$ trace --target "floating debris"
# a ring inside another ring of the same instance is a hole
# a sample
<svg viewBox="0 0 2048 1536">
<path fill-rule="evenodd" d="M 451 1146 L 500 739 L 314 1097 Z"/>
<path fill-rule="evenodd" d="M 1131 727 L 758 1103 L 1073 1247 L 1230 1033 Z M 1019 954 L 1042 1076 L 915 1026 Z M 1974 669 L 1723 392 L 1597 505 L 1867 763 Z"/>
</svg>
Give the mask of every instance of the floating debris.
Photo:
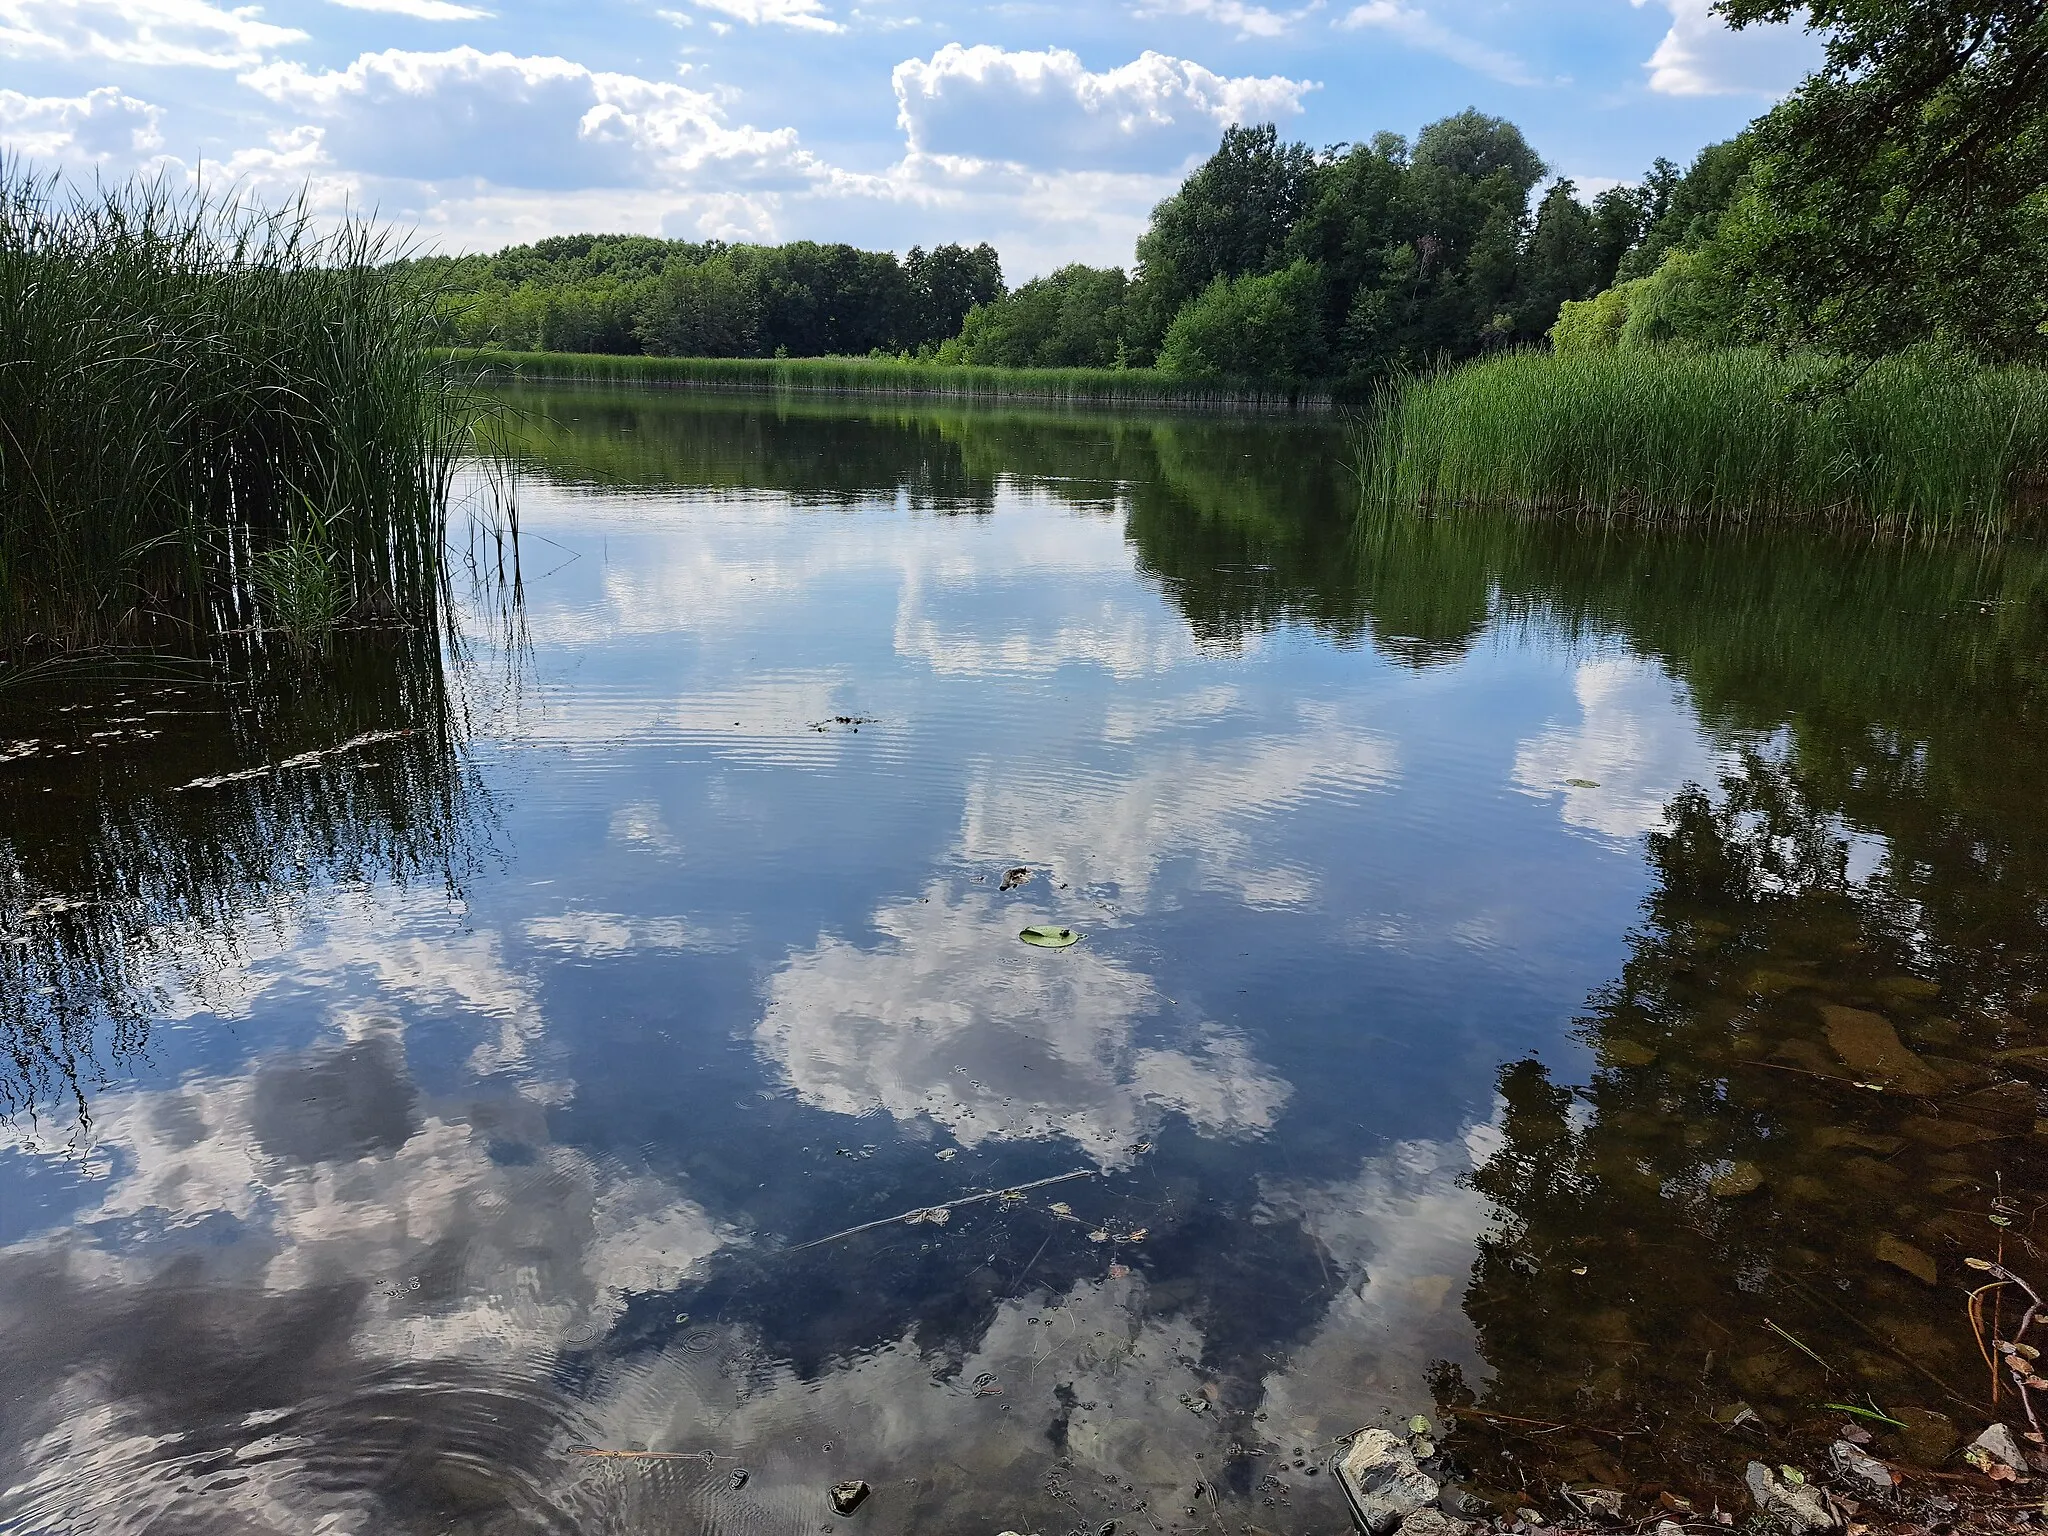
<svg viewBox="0 0 2048 1536">
<path fill-rule="evenodd" d="M 1030 925 L 1021 930 L 1019 936 L 1023 942 L 1038 947 L 1055 949 L 1068 947 L 1078 941 L 1079 934 L 1070 928 L 1041 925 Z"/>
<path fill-rule="evenodd" d="M 1028 882 L 1033 877 L 1033 871 L 1027 867 L 1019 866 L 1008 869 L 1004 874 L 999 885 L 999 890 L 1006 892 Z"/>
<path fill-rule="evenodd" d="M 907 1225 L 928 1224 L 938 1226 L 945 1226 L 950 1219 L 951 1211 L 947 1207 L 939 1206 L 913 1211 L 903 1218 Z"/>
<path fill-rule="evenodd" d="M 940 1149 L 935 1155 L 937 1159 L 943 1162 L 951 1161 L 958 1155 L 957 1148 L 949 1148 Z"/>
<path fill-rule="evenodd" d="M 331 748 L 301 753 L 274 764 L 220 775 L 204 776 L 174 787 L 173 793 L 212 788 L 232 783 L 248 781 L 315 766 L 326 760 L 368 747 L 412 735 L 410 730 L 389 729 L 365 732 Z"/>
</svg>

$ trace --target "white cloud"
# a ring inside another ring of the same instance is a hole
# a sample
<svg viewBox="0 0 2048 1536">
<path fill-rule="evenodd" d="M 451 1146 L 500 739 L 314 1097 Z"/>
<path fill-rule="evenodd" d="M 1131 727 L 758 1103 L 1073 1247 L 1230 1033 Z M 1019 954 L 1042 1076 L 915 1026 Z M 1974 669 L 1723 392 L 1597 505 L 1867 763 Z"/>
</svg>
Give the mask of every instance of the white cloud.
<svg viewBox="0 0 2048 1536">
<path fill-rule="evenodd" d="M 1240 37 L 1272 38 L 1283 35 L 1300 19 L 1319 6 L 1320 2 L 1293 11 L 1276 12 L 1257 4 L 1246 4 L 1241 0 L 1143 0 L 1136 10 L 1141 18 L 1168 15 L 1202 19 L 1236 29 Z"/>
<path fill-rule="evenodd" d="M 739 20 L 751 26 L 768 24 L 828 33 L 842 32 L 845 27 L 825 14 L 818 0 L 693 0 L 700 8 Z"/>
<path fill-rule="evenodd" d="M 1527 793 L 1562 796 L 1562 815 L 1566 824 L 1616 839 L 1631 839 L 1663 825 L 1665 805 L 1686 782 L 1712 782 L 1716 760 L 1679 688 L 1654 665 L 1632 657 L 1610 657 L 1581 664 L 1573 683 L 1582 715 L 1576 728 L 1554 726 L 1519 746 L 1512 781 Z"/>
<path fill-rule="evenodd" d="M 326 154 L 350 171 L 422 181 L 477 178 L 500 187 L 554 189 L 719 182 L 801 185 L 822 170 L 788 129 L 768 131 L 728 125 L 714 96 L 671 83 L 594 70 L 560 57 L 487 53 L 462 47 L 440 52 L 387 51 L 360 56 L 344 70 L 313 73 L 297 62 L 278 62 L 244 74 L 244 82 L 280 105 L 308 114 L 321 125 Z"/>
<path fill-rule="evenodd" d="M 14 153 L 71 167 L 83 165 L 102 166 L 130 161 L 161 146 L 161 108 L 106 85 L 78 97 L 33 97 L 11 90 L 0 90 L 0 137 Z"/>
<path fill-rule="evenodd" d="M 1138 1045 L 1137 1025 L 1164 1002 L 1149 979 L 1085 943 L 1052 954 L 1018 943 L 1016 929 L 1031 916 L 1027 906 L 995 900 L 985 889 L 961 896 L 934 882 L 923 897 L 885 906 L 873 919 L 882 941 L 869 949 L 830 936 L 792 959 L 771 981 L 756 1042 L 807 1104 L 853 1116 L 879 1108 L 902 1120 L 923 1116 L 946 1126 L 963 1145 L 1067 1135 L 1102 1167 L 1128 1164 L 1133 1141 L 1169 1111 L 1179 1111 L 1212 1136 L 1270 1128 L 1292 1090 L 1257 1064 L 1241 1038 L 1212 1026 L 1198 1026 L 1173 1049 Z"/>
<path fill-rule="evenodd" d="M 1338 20 L 1334 25 L 1347 30 L 1371 29 L 1385 32 L 1420 50 L 1436 53 L 1470 69 L 1509 84 L 1527 86 L 1541 83 L 1523 62 L 1512 55 L 1451 30 L 1423 10 L 1391 0 L 1366 0 Z"/>
<path fill-rule="evenodd" d="M 241 69 L 253 66 L 281 46 L 306 40 L 305 32 L 264 22 L 256 5 L 224 9 L 202 0 L 0 0 L 0 53 L 68 59 L 93 58 L 134 65 Z"/>
<path fill-rule="evenodd" d="M 1189 61 L 1148 51 L 1130 63 L 1106 72 L 1091 72 L 1071 50 L 1011 51 L 987 44 L 966 47 L 952 42 L 927 60 L 909 59 L 897 65 L 893 75 L 900 124 L 913 154 L 1058 168 L 1085 167 L 1094 170 L 1156 170 L 1173 167 L 1211 146 L 1223 126 L 1296 114 L 1315 83 L 1279 77 L 1225 77 Z"/>
<path fill-rule="evenodd" d="M 329 0 L 334 4 L 351 9 L 396 14 L 426 21 L 454 21 L 484 18 L 493 14 L 483 9 L 456 3 L 451 0 Z"/>
<path fill-rule="evenodd" d="M 1656 0 L 1670 10 L 1673 23 L 1645 66 L 1653 92 L 1678 96 L 1751 95 L 1773 98 L 1784 95 L 1821 59 L 1818 40 L 1791 24 L 1762 25 L 1733 31 L 1712 13 L 1712 0 Z M 1631 0 L 1640 9 L 1652 0 Z"/>
</svg>

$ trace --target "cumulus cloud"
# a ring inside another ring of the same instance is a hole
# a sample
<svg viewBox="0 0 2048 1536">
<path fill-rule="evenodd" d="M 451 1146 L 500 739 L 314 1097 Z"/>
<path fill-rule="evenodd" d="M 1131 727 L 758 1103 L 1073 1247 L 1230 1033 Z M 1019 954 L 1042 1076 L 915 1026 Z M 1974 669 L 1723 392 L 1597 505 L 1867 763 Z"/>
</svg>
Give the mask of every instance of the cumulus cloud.
<svg viewBox="0 0 2048 1536">
<path fill-rule="evenodd" d="M 836 1113 L 861 1114 L 879 1108 L 902 1120 L 923 1116 L 947 1127 L 961 1143 L 1067 1136 L 1104 1167 L 1129 1163 L 1133 1140 L 1173 1110 L 1211 1134 L 1257 1132 L 1271 1126 L 1292 1090 L 1257 1064 L 1239 1036 L 1205 1025 L 1172 1046 L 1139 1044 L 1137 1028 L 1163 1001 L 1149 979 L 1085 944 L 1050 956 L 1016 942 L 1016 909 L 981 892 L 963 896 L 934 883 L 924 897 L 884 907 L 873 920 L 882 942 L 866 948 L 832 936 L 793 958 L 772 980 L 755 1041 L 805 1102 Z"/>
<path fill-rule="evenodd" d="M 795 131 L 730 126 L 713 96 L 670 83 L 599 71 L 559 57 L 489 53 L 462 47 L 438 52 L 387 51 L 362 55 L 343 70 L 315 72 L 292 60 L 270 64 L 243 75 L 244 82 L 279 105 L 304 113 L 319 124 L 328 156 L 355 172 L 425 181 L 476 178 L 502 187 L 544 189 L 672 184 L 680 180 L 795 185 L 811 179 L 821 168 L 797 143 Z"/>
<path fill-rule="evenodd" d="M 843 32 L 844 26 L 826 14 L 818 0 L 693 0 L 699 8 L 732 18 L 751 26 L 776 25 L 827 33 Z"/>
<path fill-rule="evenodd" d="M 134 159 L 161 146 L 161 108 L 126 94 L 116 87 L 104 86 L 77 97 L 33 97 L 11 90 L 0 90 L 0 136 L 12 151 L 30 158 L 70 166 L 85 165 L 102 166 Z"/>
<path fill-rule="evenodd" d="M 1436 53 L 1470 69 L 1509 84 L 1530 85 L 1541 83 L 1523 62 L 1512 55 L 1454 31 L 1423 10 L 1391 0 L 1366 0 L 1335 22 L 1338 27 L 1349 30 L 1369 29 L 1384 32 L 1420 50 Z"/>
<path fill-rule="evenodd" d="M 1653 92 L 1679 96 L 1752 95 L 1773 98 L 1783 95 L 1820 60 L 1821 48 L 1814 38 L 1791 24 L 1756 26 L 1733 32 L 1712 11 L 1712 0 L 1655 0 L 1671 11 L 1672 25 L 1645 66 Z M 1640 9 L 1652 0 L 1630 0 Z"/>
<path fill-rule="evenodd" d="M 0 0 L 0 53 L 66 59 L 97 59 L 132 65 L 241 69 L 253 66 L 282 46 L 306 40 L 303 31 L 262 22 L 257 5 L 225 9 L 202 0 Z"/>
<path fill-rule="evenodd" d="M 912 58 L 897 65 L 893 75 L 899 121 L 912 154 L 1025 164 L 1040 168 L 1161 169 L 1211 147 L 1222 126 L 1297 114 L 1314 82 L 1279 77 L 1223 77 L 1193 62 L 1148 51 L 1130 63 L 1105 72 L 1089 71 L 1071 50 L 1013 51 L 986 44 L 967 47 L 953 42 L 926 60 Z"/>
<path fill-rule="evenodd" d="M 1712 782 L 1716 760 L 1681 692 L 1656 666 L 1633 657 L 1611 657 L 1581 664 L 1573 684 L 1582 715 L 1576 727 L 1552 726 L 1519 747 L 1512 782 L 1528 793 L 1561 796 L 1564 822 L 1613 839 L 1630 839 L 1663 825 L 1665 804 L 1687 782 Z"/>
</svg>

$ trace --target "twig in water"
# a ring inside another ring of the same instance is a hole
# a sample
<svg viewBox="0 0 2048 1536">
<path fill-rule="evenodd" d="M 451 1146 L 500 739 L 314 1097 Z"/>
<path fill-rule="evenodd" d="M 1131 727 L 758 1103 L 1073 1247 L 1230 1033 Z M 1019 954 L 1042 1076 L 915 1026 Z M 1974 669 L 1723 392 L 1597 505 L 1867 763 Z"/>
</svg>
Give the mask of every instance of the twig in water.
<svg viewBox="0 0 2048 1536">
<path fill-rule="evenodd" d="M 863 1232 L 906 1222 L 929 1211 L 951 1210 L 1008 1196 L 1018 1196 L 1027 1191 L 1095 1175 L 1095 1170 L 1081 1170 L 999 1190 L 990 1191 L 904 1212 L 897 1215 L 864 1223 L 781 1251 L 786 1254 L 802 1251 L 829 1243 Z"/>
<path fill-rule="evenodd" d="M 1768 1318 L 1764 1318 L 1763 1323 L 1765 1327 L 1788 1342 L 1822 1367 L 1825 1372 L 1832 1375 L 1834 1370 L 1824 1359 L 1789 1332 Z"/>
</svg>

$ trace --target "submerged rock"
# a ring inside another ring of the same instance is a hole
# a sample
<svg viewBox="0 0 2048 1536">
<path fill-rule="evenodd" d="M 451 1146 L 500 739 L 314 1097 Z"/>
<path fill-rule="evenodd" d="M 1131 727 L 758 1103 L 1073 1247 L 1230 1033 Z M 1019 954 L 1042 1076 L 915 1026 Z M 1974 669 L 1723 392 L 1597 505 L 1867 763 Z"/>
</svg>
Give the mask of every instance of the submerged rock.
<svg viewBox="0 0 2048 1536">
<path fill-rule="evenodd" d="M 1880 1234 L 1875 1241 L 1874 1254 L 1877 1259 L 1909 1274 L 1926 1285 L 1933 1286 L 1939 1281 L 1935 1259 L 1928 1253 L 1890 1234 Z"/>
<path fill-rule="evenodd" d="M 1893 1409 L 1893 1416 L 1903 1424 L 1900 1436 L 1907 1454 L 1912 1461 L 1922 1466 L 1936 1467 L 1952 1455 L 1960 1441 L 1960 1435 L 1950 1417 L 1933 1410 L 1914 1407 Z"/>
<path fill-rule="evenodd" d="M 829 1493 L 829 1499 L 834 1511 L 843 1516 L 852 1514 L 867 1498 L 871 1491 L 868 1484 L 858 1479 L 834 1484 Z"/>
<path fill-rule="evenodd" d="M 1337 1474 L 1356 1514 L 1371 1536 L 1389 1536 L 1417 1511 L 1435 1504 L 1441 1491 L 1435 1480 L 1421 1471 L 1407 1442 L 1382 1429 L 1361 1431 L 1337 1466 Z"/>
<path fill-rule="evenodd" d="M 1470 1536 L 1472 1528 L 1465 1522 L 1454 1518 L 1436 1507 L 1425 1507 L 1406 1516 L 1399 1525 L 1400 1536 Z"/>
<path fill-rule="evenodd" d="M 1754 1194 L 1765 1182 L 1763 1172 L 1752 1162 L 1743 1161 L 1733 1163 L 1712 1178 L 1708 1186 L 1711 1193 L 1718 1198 L 1732 1199 Z"/>
<path fill-rule="evenodd" d="M 1821 1493 L 1802 1479 L 1795 1481 L 1781 1478 L 1762 1462 L 1750 1461 L 1745 1472 L 1745 1482 L 1760 1511 L 1800 1534 L 1832 1528 L 1836 1522 Z"/>
<path fill-rule="evenodd" d="M 1862 1485 L 1862 1490 L 1868 1492 L 1889 1492 L 1895 1484 L 1895 1478 L 1887 1467 L 1846 1439 L 1840 1439 L 1831 1448 L 1831 1455 L 1838 1473 L 1852 1482 Z"/>
<path fill-rule="evenodd" d="M 1820 1007 L 1829 1044 L 1847 1066 L 1870 1077 L 1887 1080 L 1912 1093 L 1937 1093 L 1943 1086 L 1941 1077 L 1901 1041 L 1893 1025 L 1882 1016 L 1865 1010 L 1825 1004 Z"/>
</svg>

